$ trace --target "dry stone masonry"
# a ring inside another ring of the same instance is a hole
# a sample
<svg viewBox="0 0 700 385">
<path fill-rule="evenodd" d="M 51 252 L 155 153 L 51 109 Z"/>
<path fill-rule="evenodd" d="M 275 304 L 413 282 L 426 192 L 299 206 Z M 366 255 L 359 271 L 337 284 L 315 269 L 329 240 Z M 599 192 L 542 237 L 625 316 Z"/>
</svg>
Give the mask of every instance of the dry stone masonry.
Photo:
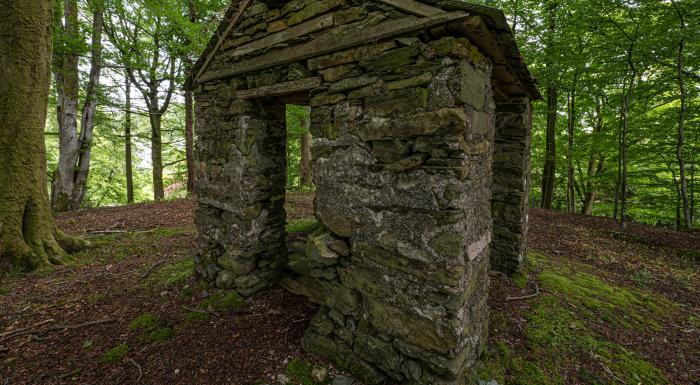
<svg viewBox="0 0 700 385">
<path fill-rule="evenodd" d="M 527 72 L 501 11 L 455 1 L 369 0 L 327 0 L 235 1 L 208 48 L 194 68 L 189 86 L 195 89 L 199 208 L 195 219 L 201 236 L 196 263 L 199 274 L 213 285 L 247 295 L 277 283 L 322 305 L 302 341 L 304 349 L 326 356 L 372 385 L 390 378 L 409 384 L 458 384 L 483 347 L 487 337 L 488 268 L 514 273 L 523 265 L 526 245 L 531 100 L 539 97 L 533 80 Z M 286 244 L 284 207 L 286 164 L 285 103 L 310 104 L 314 182 L 317 190 L 313 210 L 322 226 L 303 243 Z"/>
</svg>

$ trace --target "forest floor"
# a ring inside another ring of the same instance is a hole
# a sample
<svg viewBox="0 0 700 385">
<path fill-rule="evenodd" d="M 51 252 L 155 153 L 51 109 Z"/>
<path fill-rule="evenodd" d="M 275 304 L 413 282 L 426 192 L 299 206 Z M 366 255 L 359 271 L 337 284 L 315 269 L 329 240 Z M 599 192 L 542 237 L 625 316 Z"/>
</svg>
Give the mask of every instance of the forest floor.
<svg viewBox="0 0 700 385">
<path fill-rule="evenodd" d="M 193 222 L 194 202 L 183 200 L 81 211 L 57 216 L 58 225 L 68 233 L 88 237 L 95 246 L 76 255 L 75 263 L 25 275 L 16 275 L 0 279 L 0 385 L 23 384 L 277 384 L 277 375 L 283 374 L 295 384 L 315 385 L 309 374 L 313 366 L 326 366 L 334 373 L 332 364 L 301 351 L 298 341 L 318 307 L 279 288 L 269 288 L 248 299 L 204 287 L 193 278 L 191 257 L 197 237 Z M 532 210 L 529 240 L 531 251 L 525 273 L 511 278 L 492 276 L 490 295 L 491 319 L 489 346 L 472 373 L 473 378 L 505 384 L 700 384 L 700 234 L 634 224 L 623 233 L 608 219 Z M 288 195 L 289 233 L 298 233 L 313 218 L 310 195 L 292 194 Z"/>
</svg>

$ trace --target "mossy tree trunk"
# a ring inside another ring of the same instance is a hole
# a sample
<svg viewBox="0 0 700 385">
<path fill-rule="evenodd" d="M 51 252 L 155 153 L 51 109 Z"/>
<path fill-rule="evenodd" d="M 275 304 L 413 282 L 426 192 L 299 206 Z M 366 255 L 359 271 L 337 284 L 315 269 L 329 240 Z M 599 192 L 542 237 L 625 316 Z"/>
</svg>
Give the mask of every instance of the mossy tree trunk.
<svg viewBox="0 0 700 385">
<path fill-rule="evenodd" d="M 43 134 L 45 125 L 50 80 L 52 0 L 19 1 L 11 0 L 0 0 L 0 93 L 0 272 L 12 270 L 29 270 L 51 264 L 62 263 L 69 258 L 67 253 L 85 245 L 80 241 L 66 236 L 54 225 L 49 205 L 46 171 L 46 157 Z"/>
</svg>

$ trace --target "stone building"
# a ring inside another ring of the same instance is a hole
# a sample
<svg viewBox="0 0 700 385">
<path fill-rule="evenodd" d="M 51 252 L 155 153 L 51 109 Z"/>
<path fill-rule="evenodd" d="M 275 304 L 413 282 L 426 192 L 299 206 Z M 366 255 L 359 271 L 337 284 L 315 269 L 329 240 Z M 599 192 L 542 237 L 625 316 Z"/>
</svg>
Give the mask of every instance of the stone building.
<svg viewBox="0 0 700 385">
<path fill-rule="evenodd" d="M 194 67 L 188 85 L 196 94 L 196 148 L 199 208 L 195 217 L 200 234 L 197 268 L 202 277 L 220 288 L 234 289 L 246 296 L 275 282 L 322 305 L 302 341 L 305 349 L 328 357 L 372 385 L 390 378 L 409 384 L 457 384 L 481 351 L 487 336 L 488 267 L 508 273 L 517 271 L 525 259 L 531 114 L 530 101 L 539 97 L 534 80 L 527 70 L 501 11 L 458 1 L 368 0 L 235 0 L 204 54 Z M 309 236 L 306 245 L 287 245 L 285 234 L 286 137 L 285 108 L 286 103 L 310 105 L 314 183 L 317 188 L 313 212 L 323 227 Z"/>
</svg>

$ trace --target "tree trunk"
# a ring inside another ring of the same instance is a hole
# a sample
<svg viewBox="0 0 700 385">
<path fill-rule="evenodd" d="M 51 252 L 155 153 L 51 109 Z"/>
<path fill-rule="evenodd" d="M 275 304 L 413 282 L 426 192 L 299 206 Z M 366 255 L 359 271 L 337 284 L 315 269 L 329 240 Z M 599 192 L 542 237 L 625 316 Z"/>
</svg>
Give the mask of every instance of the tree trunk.
<svg viewBox="0 0 700 385">
<path fill-rule="evenodd" d="M 60 34 L 60 51 L 56 53 L 56 62 L 57 116 L 59 132 L 59 157 L 56 172 L 53 179 L 51 201 L 54 211 L 68 211 L 71 207 L 71 199 L 73 195 L 74 174 L 79 155 L 80 146 L 78 135 L 79 70 L 78 65 L 79 58 L 77 52 L 76 42 L 79 41 L 78 10 L 77 0 L 65 0 L 63 4 L 63 18 L 59 18 Z"/>
<path fill-rule="evenodd" d="M 151 133 L 151 149 L 152 171 L 154 194 L 154 199 L 157 200 L 164 198 L 163 173 L 162 150 L 161 124 L 162 116 L 158 113 L 150 113 Z"/>
<path fill-rule="evenodd" d="M 630 93 L 632 86 L 632 82 L 630 82 L 630 87 L 628 90 L 623 107 L 623 124 L 620 143 L 621 157 L 621 164 L 622 168 L 621 172 L 620 191 L 620 228 L 624 229 L 625 225 L 627 208 L 627 180 L 628 158 L 627 137 L 629 126 Z M 632 78 L 634 80 L 634 74 Z"/>
<path fill-rule="evenodd" d="M 129 204 L 134 203 L 133 171 L 132 160 L 132 144 L 131 140 L 132 136 L 131 129 L 132 129 L 131 114 L 131 82 L 127 73 L 125 76 L 125 125 L 124 129 L 125 137 L 125 169 L 126 179 L 127 201 Z"/>
<path fill-rule="evenodd" d="M 186 89 L 185 94 L 185 108 L 186 112 L 185 127 L 185 141 L 187 176 L 187 190 L 190 195 L 193 195 L 195 191 L 195 182 L 194 149 L 194 132 L 193 134 L 194 121 L 193 100 L 192 91 Z"/>
<path fill-rule="evenodd" d="M 82 241 L 67 236 L 57 229 L 51 215 L 47 186 L 44 135 L 50 79 L 52 6 L 53 0 L 20 1 L 0 0 L 0 93 L 0 272 L 15 270 L 29 270 L 63 262 L 71 258 L 66 254 L 86 244 Z"/>
<path fill-rule="evenodd" d="M 691 227 L 695 221 L 695 160 L 693 156 L 691 167 L 690 170 L 690 211 Z"/>
<path fill-rule="evenodd" d="M 312 177 L 311 146 L 312 136 L 308 129 L 308 119 L 305 119 L 304 125 L 305 124 L 307 130 L 301 136 L 301 150 L 300 173 L 300 183 L 302 187 L 310 186 L 313 184 Z"/>
<path fill-rule="evenodd" d="M 556 87 L 550 86 L 547 89 L 547 116 L 546 139 L 546 150 L 542 184 L 542 196 L 541 207 L 545 209 L 551 209 L 552 205 L 555 181 L 556 167 L 556 132 L 557 110 L 557 103 L 558 93 Z"/>
<path fill-rule="evenodd" d="M 569 93 L 567 100 L 568 100 L 567 113 L 568 111 L 567 134 L 568 143 L 567 150 L 567 209 L 570 213 L 574 213 L 576 211 L 575 206 L 574 175 L 573 158 L 573 153 L 575 120 L 575 89 Z"/>
<path fill-rule="evenodd" d="M 596 196 L 596 186 L 593 179 L 604 171 L 604 166 L 605 158 L 601 155 L 599 159 L 595 159 L 598 155 L 593 143 L 588 164 L 586 179 L 584 199 L 581 211 L 582 215 L 592 215 L 593 206 Z M 596 115 L 596 122 L 592 132 L 592 138 L 594 142 L 597 135 L 603 130 L 602 102 L 600 98 L 596 98 L 596 103 L 595 107 Z M 596 161 L 598 162 L 597 167 L 596 166 Z"/>
<path fill-rule="evenodd" d="M 79 142 L 80 146 L 77 166 L 75 170 L 73 193 L 71 198 L 70 211 L 79 210 L 85 194 L 90 165 L 93 132 L 95 124 L 95 117 L 98 100 L 97 90 L 98 90 L 102 66 L 102 42 L 103 16 L 103 0 L 94 0 L 94 8 L 91 44 L 91 68 L 86 91 L 86 96 L 83 108 L 81 122 L 81 130 L 79 138 Z"/>
<path fill-rule="evenodd" d="M 683 59 L 685 44 L 685 37 L 680 39 L 677 61 L 678 85 L 679 85 L 681 106 L 680 107 L 678 127 L 678 134 L 676 148 L 676 155 L 680 171 L 679 176 L 680 197 L 683 205 L 683 217 L 686 229 L 691 230 L 692 224 L 687 189 L 685 163 L 683 155 L 683 150 L 685 139 L 685 133 L 684 128 L 686 109 L 686 93 L 684 81 L 683 68 L 684 63 Z M 680 19 L 680 27 L 683 34 L 686 27 L 682 11 L 674 1 L 671 1 Z"/>
<path fill-rule="evenodd" d="M 187 170 L 187 190 L 190 195 L 194 195 L 196 178 L 194 160 L 194 132 L 193 134 L 194 124 L 193 97 L 191 90 L 185 90 L 185 108 L 186 112 L 185 129 L 186 164 Z M 192 23 L 196 23 L 197 19 L 196 10 L 193 0 L 188 0 L 188 11 L 189 21 Z M 190 58 L 186 58 L 185 60 L 187 64 L 187 72 L 191 71 L 192 65 Z"/>
</svg>

